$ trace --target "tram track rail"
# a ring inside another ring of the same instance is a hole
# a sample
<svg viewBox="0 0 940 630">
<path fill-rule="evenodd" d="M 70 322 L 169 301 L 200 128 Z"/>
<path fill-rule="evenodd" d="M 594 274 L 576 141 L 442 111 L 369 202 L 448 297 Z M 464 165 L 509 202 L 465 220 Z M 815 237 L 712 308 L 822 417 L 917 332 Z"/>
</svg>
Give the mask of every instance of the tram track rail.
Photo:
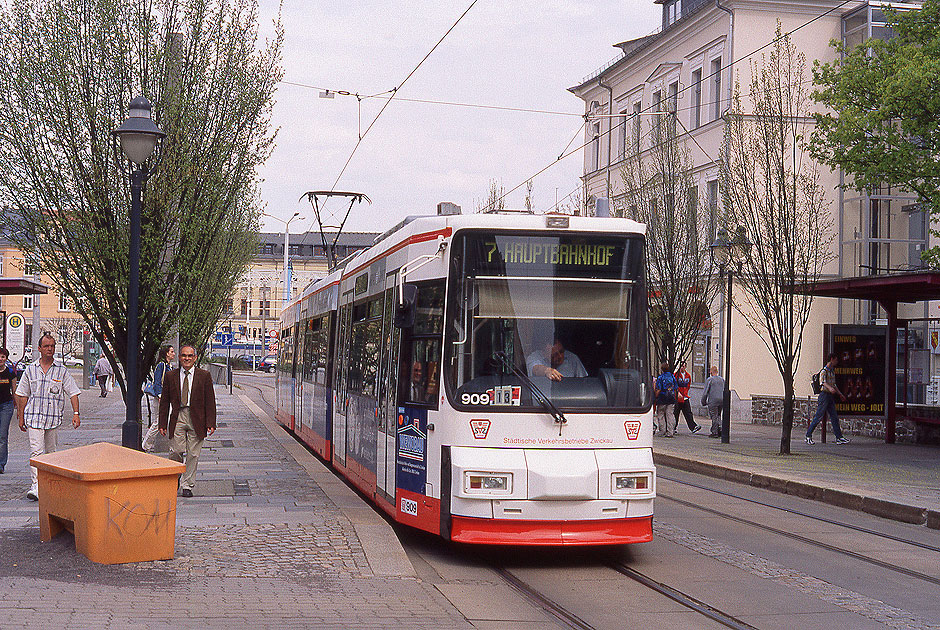
<svg viewBox="0 0 940 630">
<path fill-rule="evenodd" d="M 668 585 L 660 582 L 622 563 L 612 562 L 604 566 L 649 589 L 725 627 L 735 630 L 757 630 L 755 627 L 737 618 Z M 594 630 L 594 626 L 572 611 L 543 593 L 505 567 L 492 565 L 491 569 L 511 587 L 533 605 L 551 616 L 567 627 L 582 630 Z"/>
<path fill-rule="evenodd" d="M 731 615 L 713 607 L 674 588 L 654 580 L 636 570 L 621 563 L 613 563 L 608 566 L 621 574 L 702 615 L 724 626 L 738 630 L 757 630 L 755 627 Z"/>
<path fill-rule="evenodd" d="M 841 547 L 738 516 L 682 499 L 657 491 L 657 498 L 669 501 L 768 532 L 815 547 L 835 553 L 897 573 L 936 585 L 940 585 L 940 578 L 881 560 Z M 839 526 L 870 535 L 940 553 L 940 548 L 930 545 L 900 538 L 896 536 L 814 515 L 773 505 L 704 486 L 659 475 L 659 478 L 748 502 L 772 508 L 813 520 Z"/>
<path fill-rule="evenodd" d="M 796 515 L 870 535 L 916 547 L 933 552 L 940 553 L 940 546 L 910 540 L 856 525 L 807 513 L 799 510 L 783 507 L 759 500 L 741 496 L 730 492 L 720 490 L 688 481 L 677 479 L 657 473 L 657 478 L 711 492 L 713 493 L 781 511 L 789 514 Z"/>
</svg>

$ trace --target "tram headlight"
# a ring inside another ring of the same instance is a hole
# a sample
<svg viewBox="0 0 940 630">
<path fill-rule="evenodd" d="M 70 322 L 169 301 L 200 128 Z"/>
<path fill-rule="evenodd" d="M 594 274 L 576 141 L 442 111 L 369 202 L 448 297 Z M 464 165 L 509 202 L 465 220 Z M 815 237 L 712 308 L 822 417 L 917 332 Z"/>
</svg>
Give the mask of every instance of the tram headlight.
<svg viewBox="0 0 940 630">
<path fill-rule="evenodd" d="M 481 493 L 510 494 L 512 490 L 512 473 L 469 472 L 465 472 L 465 478 L 464 487 L 466 492 L 471 493 Z"/>
<path fill-rule="evenodd" d="M 612 493 L 636 493 L 641 494 L 649 492 L 651 487 L 649 474 L 643 473 L 613 473 L 612 478 L 611 489 Z"/>
</svg>

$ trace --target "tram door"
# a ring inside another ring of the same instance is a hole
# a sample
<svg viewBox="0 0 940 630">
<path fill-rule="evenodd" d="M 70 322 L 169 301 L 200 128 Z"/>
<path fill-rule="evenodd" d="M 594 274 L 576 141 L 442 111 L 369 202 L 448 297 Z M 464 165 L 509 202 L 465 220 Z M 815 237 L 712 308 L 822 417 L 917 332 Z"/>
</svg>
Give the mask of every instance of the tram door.
<svg viewBox="0 0 940 630">
<path fill-rule="evenodd" d="M 390 502 L 394 502 L 395 488 L 397 417 L 398 366 L 401 337 L 400 330 L 393 325 L 394 312 L 397 299 L 396 271 L 386 276 L 382 324 L 382 346 L 384 350 L 381 356 L 377 397 L 376 482 L 378 493 Z"/>
<path fill-rule="evenodd" d="M 339 308 L 339 319 L 337 327 L 338 346 L 337 347 L 333 396 L 333 459 L 342 466 L 346 465 L 347 446 L 348 394 L 347 390 L 349 366 L 349 355 L 352 309 L 352 299 L 351 290 L 345 293 L 340 303 L 345 304 Z"/>
</svg>

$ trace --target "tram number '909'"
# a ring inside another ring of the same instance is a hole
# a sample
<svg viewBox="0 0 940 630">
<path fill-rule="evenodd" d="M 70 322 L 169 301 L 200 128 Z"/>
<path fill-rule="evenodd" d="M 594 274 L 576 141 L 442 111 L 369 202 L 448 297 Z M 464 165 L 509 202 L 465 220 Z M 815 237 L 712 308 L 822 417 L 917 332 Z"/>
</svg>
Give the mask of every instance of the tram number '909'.
<svg viewBox="0 0 940 630">
<path fill-rule="evenodd" d="M 464 393 L 461 397 L 461 403 L 465 405 L 488 405 L 493 404 L 489 392 L 481 392 L 479 393 Z"/>
</svg>

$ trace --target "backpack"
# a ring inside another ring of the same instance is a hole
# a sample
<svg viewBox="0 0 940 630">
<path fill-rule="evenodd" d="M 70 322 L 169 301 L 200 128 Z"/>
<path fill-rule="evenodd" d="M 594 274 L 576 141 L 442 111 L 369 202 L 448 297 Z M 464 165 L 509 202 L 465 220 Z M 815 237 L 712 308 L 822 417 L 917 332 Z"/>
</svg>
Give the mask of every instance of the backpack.
<svg viewBox="0 0 940 630">
<path fill-rule="evenodd" d="M 672 404 L 676 403 L 677 383 L 673 374 L 669 373 L 664 373 L 658 378 L 661 378 L 663 387 L 661 387 L 657 398 L 657 404 Z"/>
<path fill-rule="evenodd" d="M 811 381 L 813 393 L 816 395 L 820 394 L 822 390 L 822 387 L 820 379 L 820 371 L 812 375 Z"/>
</svg>

